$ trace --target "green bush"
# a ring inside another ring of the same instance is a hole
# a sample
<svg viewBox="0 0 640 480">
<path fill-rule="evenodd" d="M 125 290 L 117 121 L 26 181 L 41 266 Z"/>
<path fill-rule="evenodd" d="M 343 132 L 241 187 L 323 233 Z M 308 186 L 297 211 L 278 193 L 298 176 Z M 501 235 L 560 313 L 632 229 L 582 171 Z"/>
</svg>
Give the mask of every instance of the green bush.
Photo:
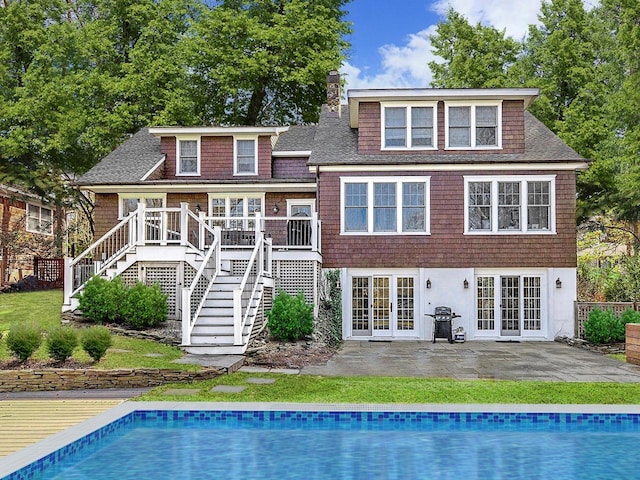
<svg viewBox="0 0 640 480">
<path fill-rule="evenodd" d="M 107 350 L 112 344 L 111 334 L 108 328 L 101 326 L 95 326 L 85 330 L 82 334 L 81 342 L 83 350 L 96 362 L 98 362 L 105 355 Z"/>
<path fill-rule="evenodd" d="M 37 326 L 26 323 L 16 323 L 11 326 L 7 336 L 6 343 L 10 352 L 20 360 L 20 362 L 24 362 L 40 347 L 42 340 L 42 332 Z"/>
<path fill-rule="evenodd" d="M 47 337 L 47 350 L 51 358 L 59 362 L 64 362 L 73 355 L 73 352 L 78 345 L 78 338 L 75 330 L 72 328 L 57 327 L 50 331 Z"/>
<path fill-rule="evenodd" d="M 273 306 L 271 310 L 267 312 L 269 330 L 274 337 L 281 340 L 296 340 L 313 333 L 313 309 L 311 305 L 306 304 L 304 296 L 302 292 L 298 292 L 297 296 L 291 296 L 282 290 L 274 299 Z"/>
<path fill-rule="evenodd" d="M 158 284 L 152 286 L 148 286 L 138 282 L 136 285 L 128 289 L 120 310 L 126 324 L 135 329 L 142 329 L 156 326 L 167 319 L 168 312 L 167 307 L 167 295 L 162 292 Z"/>
<path fill-rule="evenodd" d="M 102 277 L 94 276 L 87 282 L 83 291 L 79 297 L 79 308 L 82 312 L 83 316 L 99 324 L 106 323 L 117 323 L 123 321 L 120 312 L 120 307 L 126 294 L 126 288 L 121 279 L 117 277 L 110 281 Z"/>
<path fill-rule="evenodd" d="M 608 343 L 621 342 L 625 340 L 625 325 L 632 317 L 637 318 L 633 314 L 638 312 L 629 313 L 625 312 L 622 317 L 617 317 L 611 309 L 605 311 L 595 308 L 590 314 L 584 325 L 584 335 L 587 340 L 596 344 L 604 344 Z"/>
</svg>

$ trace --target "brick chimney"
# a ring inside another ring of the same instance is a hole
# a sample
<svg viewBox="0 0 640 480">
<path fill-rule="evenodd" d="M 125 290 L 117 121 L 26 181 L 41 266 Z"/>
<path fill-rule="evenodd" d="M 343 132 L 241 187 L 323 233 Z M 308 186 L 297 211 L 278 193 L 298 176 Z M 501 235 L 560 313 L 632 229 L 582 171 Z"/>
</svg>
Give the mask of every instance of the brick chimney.
<svg viewBox="0 0 640 480">
<path fill-rule="evenodd" d="M 327 102 L 329 117 L 339 118 L 341 115 L 341 110 L 340 106 L 341 102 L 341 89 L 340 85 L 341 81 L 339 73 L 336 71 L 331 71 L 327 76 Z"/>
</svg>

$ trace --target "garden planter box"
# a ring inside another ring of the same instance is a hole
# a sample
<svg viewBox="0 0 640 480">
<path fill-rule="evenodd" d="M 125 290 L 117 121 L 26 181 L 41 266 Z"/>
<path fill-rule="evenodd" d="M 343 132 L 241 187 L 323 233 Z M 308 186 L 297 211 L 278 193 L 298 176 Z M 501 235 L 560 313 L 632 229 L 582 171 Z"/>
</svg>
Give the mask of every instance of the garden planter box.
<svg viewBox="0 0 640 480">
<path fill-rule="evenodd" d="M 629 363 L 640 365 L 640 323 L 626 323 L 626 338 L 625 342 L 626 360 Z"/>
</svg>

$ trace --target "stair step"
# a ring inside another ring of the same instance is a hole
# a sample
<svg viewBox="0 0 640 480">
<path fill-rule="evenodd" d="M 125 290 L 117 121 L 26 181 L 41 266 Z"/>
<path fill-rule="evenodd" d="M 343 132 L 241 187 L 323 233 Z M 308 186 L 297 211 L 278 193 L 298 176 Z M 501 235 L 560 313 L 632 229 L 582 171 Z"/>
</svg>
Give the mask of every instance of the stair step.
<svg viewBox="0 0 640 480">
<path fill-rule="evenodd" d="M 192 331 L 192 337 L 205 336 L 233 336 L 234 332 L 234 328 L 233 325 L 195 325 Z"/>
<path fill-rule="evenodd" d="M 183 346 L 182 349 L 189 353 L 200 355 L 241 355 L 246 352 L 247 345 L 240 345 L 240 346 L 225 344 L 213 344 L 209 345 L 197 345 Z"/>
<path fill-rule="evenodd" d="M 194 328 L 198 326 L 212 326 L 229 325 L 233 325 L 234 321 L 233 316 L 200 316 L 195 323 Z"/>
<path fill-rule="evenodd" d="M 220 317 L 218 316 L 227 317 L 233 317 L 234 313 L 234 309 L 233 304 L 223 305 L 218 305 L 210 303 L 206 303 L 201 310 L 200 315 L 204 317 Z"/>
</svg>

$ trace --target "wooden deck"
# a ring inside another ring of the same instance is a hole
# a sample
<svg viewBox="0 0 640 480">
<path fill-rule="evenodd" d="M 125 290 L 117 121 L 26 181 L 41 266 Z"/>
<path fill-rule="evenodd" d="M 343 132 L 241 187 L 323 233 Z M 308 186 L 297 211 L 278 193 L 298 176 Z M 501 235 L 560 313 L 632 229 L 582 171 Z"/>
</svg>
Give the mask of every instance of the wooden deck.
<svg viewBox="0 0 640 480">
<path fill-rule="evenodd" d="M 125 400 L 111 399 L 86 399 L 82 400 L 71 399 L 67 400 L 16 400 L 0 401 L 0 457 L 6 456 L 74 425 L 78 424 L 123 402 Z"/>
</svg>

